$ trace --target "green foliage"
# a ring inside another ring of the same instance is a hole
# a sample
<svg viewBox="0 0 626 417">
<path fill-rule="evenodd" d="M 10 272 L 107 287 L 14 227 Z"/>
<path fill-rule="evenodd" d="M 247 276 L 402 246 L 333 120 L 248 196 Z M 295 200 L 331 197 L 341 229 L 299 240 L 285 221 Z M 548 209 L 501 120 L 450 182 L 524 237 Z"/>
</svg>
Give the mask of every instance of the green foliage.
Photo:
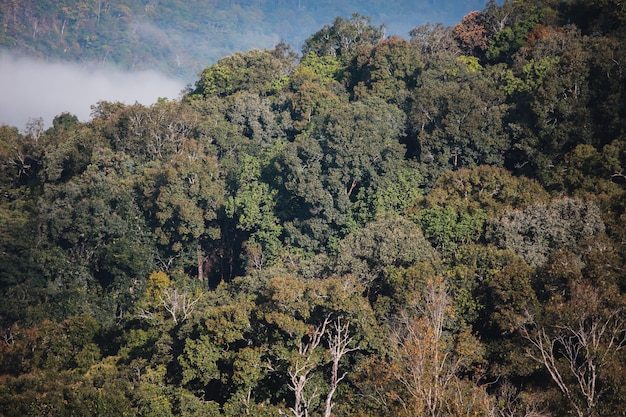
<svg viewBox="0 0 626 417">
<path fill-rule="evenodd" d="M 487 217 L 485 213 L 479 209 L 471 213 L 465 212 L 458 213 L 450 206 L 443 208 L 432 208 L 421 210 L 414 220 L 420 225 L 425 237 L 431 242 L 436 249 L 443 253 L 453 252 L 459 244 L 464 244 L 475 243 L 483 235 L 483 227 Z"/>
<path fill-rule="evenodd" d="M 456 212 L 472 214 L 476 212 L 484 212 L 487 216 L 491 217 L 500 213 L 506 208 L 522 209 L 531 204 L 549 201 L 549 195 L 536 181 L 523 177 L 515 177 L 508 171 L 504 169 L 490 166 L 479 166 L 472 169 L 461 169 L 454 171 L 449 171 L 442 174 L 428 194 L 424 198 L 422 205 L 428 208 L 453 208 Z"/>
<path fill-rule="evenodd" d="M 604 126 L 594 125 L 590 110 L 589 99 L 592 94 L 588 80 L 589 62 L 590 57 L 588 44 L 589 39 L 582 36 L 578 29 L 570 26 L 559 30 L 548 29 L 533 43 L 533 47 L 518 54 L 519 62 L 512 67 L 517 77 L 523 80 L 518 86 L 521 90 L 521 95 L 514 95 L 515 107 L 511 114 L 511 121 L 509 125 L 515 136 L 516 148 L 509 156 L 512 163 L 524 170 L 534 170 L 536 177 L 546 183 L 557 174 L 551 169 L 561 159 L 562 155 L 572 149 L 578 143 L 594 144 L 603 137 Z"/>
<path fill-rule="evenodd" d="M 409 165 L 401 168 L 397 171 L 383 177 L 380 185 L 373 194 L 363 196 L 359 195 L 355 211 L 359 209 L 359 202 L 364 208 L 356 214 L 357 218 L 362 219 L 363 223 L 388 217 L 407 215 L 414 204 L 422 195 L 423 191 L 422 186 L 423 181 L 420 170 L 413 166 Z"/>
<path fill-rule="evenodd" d="M 428 261 L 434 261 L 438 256 L 424 237 L 419 227 L 411 222 L 401 217 L 391 217 L 370 223 L 363 228 L 354 232 L 341 241 L 336 261 L 335 270 L 340 274 L 352 274 L 367 286 L 381 277 L 386 268 L 393 267 L 407 267 L 419 262 Z"/>
<path fill-rule="evenodd" d="M 317 83 L 323 87 L 336 81 L 340 81 L 343 67 L 335 57 L 323 55 L 319 55 L 311 51 L 302 57 L 299 64 L 295 69 L 291 77 L 292 82 L 297 86 L 306 79 Z"/>
<path fill-rule="evenodd" d="M 537 89 L 544 81 L 550 72 L 559 62 L 559 57 L 548 56 L 536 61 L 533 59 L 522 67 L 521 72 L 521 78 L 517 78 L 509 71 L 505 76 L 505 83 L 503 87 L 505 92 L 510 95 L 516 93 L 530 93 Z"/>
<path fill-rule="evenodd" d="M 176 155 L 168 166 L 160 163 L 147 165 L 140 187 L 143 191 L 142 202 L 144 213 L 148 214 L 147 222 L 154 228 L 154 233 L 161 250 L 161 259 L 169 259 L 164 266 L 170 268 L 172 259 L 181 258 L 177 265 L 180 269 L 196 267 L 197 275 L 200 281 L 204 281 L 203 266 L 205 249 L 220 237 L 219 227 L 216 223 L 218 208 L 223 197 L 222 184 L 217 171 L 216 161 L 202 144 L 194 143 L 187 156 Z"/>
<path fill-rule="evenodd" d="M 320 56 L 327 56 L 336 57 L 346 62 L 356 53 L 362 48 L 368 45 L 373 45 L 383 38 L 384 26 L 378 27 L 370 25 L 370 18 L 358 15 L 354 13 L 350 19 L 346 19 L 339 17 L 335 19 L 332 25 L 327 25 L 319 31 L 314 34 L 305 41 L 302 49 L 305 56 L 311 51 Z"/>
<path fill-rule="evenodd" d="M 221 357 L 221 352 L 213 345 L 208 337 L 204 336 L 199 340 L 189 340 L 186 342 L 183 354 L 179 359 L 182 369 L 182 383 L 187 384 L 193 381 L 202 385 L 206 385 L 212 380 L 220 380 L 220 374 L 216 363 Z"/>
<path fill-rule="evenodd" d="M 525 46 L 530 32 L 551 13 L 550 9 L 544 7 L 540 4 L 536 6 L 532 4 L 523 4 L 510 1 L 506 1 L 499 11 L 497 7 L 492 7 L 488 12 L 488 17 L 495 20 L 501 27 L 493 36 L 489 41 L 486 57 L 491 61 L 500 62 L 510 60 L 515 53 Z M 501 13 L 507 13 L 507 11 L 510 15 L 501 16 Z"/>
<path fill-rule="evenodd" d="M 398 139 L 403 129 L 404 115 L 396 106 L 390 105 L 379 99 L 372 98 L 365 102 L 345 103 L 334 109 L 328 109 L 321 125 L 311 126 L 310 130 L 300 135 L 277 156 L 278 168 L 284 179 L 281 185 L 283 189 L 279 200 L 290 206 L 290 219 L 299 230 L 295 231 L 286 223 L 285 228 L 292 244 L 311 250 L 318 250 L 343 234 L 360 226 L 358 212 L 364 204 L 357 199 L 376 193 L 383 185 L 383 177 L 399 172 L 403 151 Z"/>
<path fill-rule="evenodd" d="M 287 110 L 281 111 L 282 103 L 277 103 L 249 92 L 238 94 L 233 98 L 232 103 L 226 111 L 226 118 L 232 124 L 240 128 L 242 136 L 248 138 L 251 143 L 248 147 L 251 153 L 256 153 L 261 149 L 266 149 L 270 147 L 278 140 L 284 137 L 286 131 L 289 131 L 292 127 L 291 118 Z"/>
<path fill-rule="evenodd" d="M 486 299 L 489 304 L 485 306 L 485 310 L 490 312 L 489 325 L 493 327 L 493 331 L 498 331 L 502 334 L 513 334 L 527 319 L 528 315 L 534 314 L 538 307 L 538 301 L 532 287 L 533 281 L 533 269 L 520 259 L 515 259 L 499 271 L 495 273 L 487 283 L 488 289 Z"/>
<path fill-rule="evenodd" d="M 289 63 L 280 59 L 268 51 L 253 50 L 246 53 L 236 53 L 231 56 L 220 59 L 216 64 L 206 68 L 199 74 L 200 78 L 196 83 L 195 90 L 191 93 L 205 97 L 216 96 L 224 97 L 240 91 L 246 91 L 254 93 L 265 94 L 273 90 L 272 85 L 285 74 Z"/>
<path fill-rule="evenodd" d="M 364 49 L 360 54 L 356 56 L 351 66 L 353 69 L 350 75 L 350 86 L 355 97 L 366 97 L 370 95 L 402 105 L 410 88 L 414 87 L 415 78 L 423 66 L 422 59 L 418 50 L 414 45 L 398 37 L 394 37 L 387 40 L 380 41 L 376 46 Z"/>
<path fill-rule="evenodd" d="M 409 136 L 408 147 L 415 152 L 423 166 L 423 170 L 434 180 L 445 170 L 463 168 L 472 168 L 479 165 L 504 166 L 504 154 L 510 149 L 510 140 L 504 131 L 503 118 L 507 112 L 508 106 L 505 102 L 505 98 L 488 71 L 474 71 L 464 62 L 449 54 L 433 57 L 427 64 L 417 79 L 417 87 L 414 91 L 408 116 L 408 124 Z"/>
<path fill-rule="evenodd" d="M 225 202 L 225 214 L 236 222 L 236 228 L 248 235 L 247 243 L 249 259 L 248 263 L 250 268 L 263 269 L 266 265 L 270 266 L 278 262 L 282 251 L 282 245 L 280 239 L 282 228 L 276 216 L 276 208 L 277 190 L 270 189 L 270 185 L 261 181 L 261 162 L 252 156 L 244 155 L 234 184 L 235 194 Z"/>
<path fill-rule="evenodd" d="M 255 50 L 226 57 L 205 69 L 182 101 L 161 100 L 151 106 L 98 102 L 89 123 L 63 112 L 46 131 L 41 120 L 33 120 L 24 131 L 0 126 L 0 408 L 3 415 L 239 416 L 304 415 L 386 416 L 443 415 L 612 415 L 625 408 L 624 333 L 626 234 L 623 52 L 620 8 L 610 1 L 548 1 L 489 3 L 484 11 L 471 13 L 453 28 L 429 25 L 412 30 L 410 42 L 397 37 L 387 39 L 365 18 L 337 19 L 307 40 L 300 61 L 285 43 L 268 52 Z M 148 46 L 146 21 L 164 22 L 164 12 L 179 22 L 215 25 L 213 13 L 236 8 L 239 18 L 260 11 L 270 3 L 212 2 L 192 17 L 183 5 L 168 0 L 138 5 L 134 2 L 65 2 L 12 2 L 0 12 L 4 30 L 15 31 L 22 15 L 38 19 L 41 37 L 57 25 L 51 40 L 67 46 L 80 34 L 80 48 L 97 48 L 103 40 L 101 28 L 114 13 L 122 26 L 141 13 L 134 35 Z M 329 2 L 302 2 L 303 7 L 325 7 Z M 41 18 L 46 10 L 58 12 L 56 17 Z M 289 10 L 287 2 L 271 2 Z"/>
<path fill-rule="evenodd" d="M 337 58 L 329 56 L 320 56 L 310 51 L 300 61 L 289 78 L 289 89 L 287 97 L 294 121 L 294 128 L 298 131 L 303 131 L 310 123 L 317 123 L 322 115 L 338 104 L 344 89 L 340 83 L 342 78 L 345 65 L 341 64 Z"/>
</svg>

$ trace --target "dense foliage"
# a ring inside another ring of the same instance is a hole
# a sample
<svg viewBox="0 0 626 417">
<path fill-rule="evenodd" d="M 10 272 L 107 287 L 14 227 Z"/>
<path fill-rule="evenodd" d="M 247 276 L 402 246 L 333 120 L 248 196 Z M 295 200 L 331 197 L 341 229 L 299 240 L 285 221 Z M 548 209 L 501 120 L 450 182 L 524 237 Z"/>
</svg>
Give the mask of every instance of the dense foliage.
<svg viewBox="0 0 626 417">
<path fill-rule="evenodd" d="M 614 416 L 626 407 L 626 30 L 626 6 L 611 0 L 489 2 L 484 10 L 469 14 L 456 26 L 429 25 L 414 28 L 409 39 L 387 37 L 365 17 L 338 18 L 304 41 L 301 57 L 283 42 L 273 49 L 233 54 L 204 69 L 181 101 L 161 101 L 151 106 L 101 102 L 93 107 L 93 120 L 83 124 L 70 114 L 59 114 L 47 131 L 34 120 L 24 132 L 10 126 L 0 126 L 0 415 L 239 416 Z"/>
</svg>

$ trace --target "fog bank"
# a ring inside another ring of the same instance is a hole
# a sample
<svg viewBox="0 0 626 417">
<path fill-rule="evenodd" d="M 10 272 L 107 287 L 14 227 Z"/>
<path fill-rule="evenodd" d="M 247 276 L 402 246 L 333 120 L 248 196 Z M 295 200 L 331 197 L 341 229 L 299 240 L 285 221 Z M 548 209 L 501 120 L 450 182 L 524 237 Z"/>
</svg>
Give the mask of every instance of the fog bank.
<svg viewBox="0 0 626 417">
<path fill-rule="evenodd" d="M 128 104 L 139 103 L 148 105 L 156 102 L 159 97 L 177 99 L 185 86 L 182 81 L 170 79 L 159 73 L 147 71 L 137 72 L 128 72 L 108 67 L 91 68 L 74 63 L 50 63 L 28 57 L 18 56 L 5 51 L 0 53 L 0 125 L 5 124 L 24 129 L 29 119 L 42 117 L 46 126 L 50 126 L 54 117 L 64 112 L 72 113 L 82 121 L 90 120 L 91 106 L 102 100 L 123 102 Z"/>
</svg>

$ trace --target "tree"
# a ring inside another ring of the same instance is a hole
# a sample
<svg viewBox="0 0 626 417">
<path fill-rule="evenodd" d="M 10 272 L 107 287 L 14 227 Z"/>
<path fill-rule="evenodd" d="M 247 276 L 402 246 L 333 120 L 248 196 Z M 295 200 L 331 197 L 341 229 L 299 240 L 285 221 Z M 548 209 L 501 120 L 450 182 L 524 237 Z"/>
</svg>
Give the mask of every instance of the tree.
<svg viewBox="0 0 626 417">
<path fill-rule="evenodd" d="M 0 200 L 0 288 L 5 290 L 11 287 L 16 290 L 19 285 L 27 282 L 33 286 L 42 273 L 32 258 L 33 244 L 37 239 L 39 225 L 37 200 L 40 196 L 44 179 L 41 173 L 44 149 L 43 140 L 20 134 L 17 128 L 11 128 L 7 126 L 0 126 L 0 192 L 3 196 Z M 4 308 L 1 314 L 10 320 L 24 318 L 22 313 L 10 307 L 15 306 L 15 299 L 13 303 L 4 303 Z M 29 293 L 34 295 L 34 291 Z"/>
<path fill-rule="evenodd" d="M 219 237 L 219 228 L 216 223 L 217 215 L 223 195 L 221 178 L 219 176 L 216 160 L 201 142 L 191 142 L 185 153 L 174 156 L 168 164 L 157 163 L 147 165 L 142 179 L 139 185 L 143 191 L 142 207 L 148 222 L 155 230 L 155 235 L 161 250 L 160 257 L 161 267 L 167 270 L 174 260 L 180 259 L 179 264 L 182 268 L 194 266 L 199 281 L 204 281 L 205 275 L 206 251 Z"/>
<path fill-rule="evenodd" d="M 330 356 L 331 368 L 329 385 L 324 404 L 324 417 L 330 417 L 334 406 L 333 397 L 339 384 L 346 376 L 347 372 L 339 374 L 339 365 L 342 358 L 347 354 L 358 349 L 350 346 L 353 339 L 349 331 L 349 323 L 339 316 L 332 322 L 330 317 L 326 317 L 322 323 L 311 331 L 306 342 L 299 341 L 297 356 L 287 371 L 290 379 L 289 389 L 293 391 L 295 397 L 294 406 L 290 408 L 295 417 L 301 417 L 308 416 L 314 400 L 319 395 L 316 390 L 310 391 L 304 390 L 311 381 L 311 372 L 317 367 L 320 360 L 317 350 L 323 340 L 326 339 Z"/>
<path fill-rule="evenodd" d="M 397 216 L 409 216 L 418 200 L 419 202 L 424 192 L 422 175 L 417 163 L 412 160 L 406 160 L 391 173 L 382 176 L 376 189 L 370 190 L 360 189 L 351 212 L 352 218 L 359 224 L 364 224 Z"/>
<path fill-rule="evenodd" d="M 614 33 L 619 34 L 623 28 L 623 23 L 626 18 L 626 10 L 623 3 L 613 0 L 605 1 L 593 0 L 589 1 L 573 0 L 567 1 L 567 6 L 565 14 L 569 18 L 586 33 L 590 34 L 595 33 L 611 34 Z"/>
<path fill-rule="evenodd" d="M 547 411 L 543 410 L 541 406 L 533 395 L 528 395 L 509 381 L 505 381 L 498 389 L 495 395 L 495 404 L 494 415 L 500 417 L 547 417 L 551 415 Z"/>
<path fill-rule="evenodd" d="M 533 275 L 536 271 L 516 256 L 513 260 L 492 276 L 487 279 L 487 288 L 485 312 L 488 316 L 484 325 L 491 327 L 491 331 L 500 338 L 507 335 L 511 335 L 526 322 L 528 314 L 533 314 L 538 310 L 539 302 L 532 286 L 535 282 Z"/>
<path fill-rule="evenodd" d="M 605 229 L 599 208 L 592 202 L 569 198 L 555 200 L 549 205 L 540 203 L 528 207 L 522 210 L 507 210 L 497 219 L 491 221 L 486 234 L 487 240 L 503 247 L 512 249 L 522 256 L 530 266 L 539 266 L 543 264 L 550 253 L 560 248 L 565 248 L 576 254 L 580 254 L 579 245 L 587 238 L 602 233 Z"/>
<path fill-rule="evenodd" d="M 588 78 L 589 86 L 589 95 L 588 106 L 594 125 L 593 145 L 598 149 L 619 137 L 624 130 L 624 119 L 622 115 L 626 111 L 623 98 L 625 93 L 626 79 L 622 68 L 626 58 L 626 49 L 617 37 L 597 37 L 586 38 L 587 48 L 591 48 L 594 52 L 589 58 L 588 64 L 589 68 Z"/>
<path fill-rule="evenodd" d="M 455 252 L 459 245 L 472 243 L 477 241 L 483 235 L 483 227 L 487 217 L 485 213 L 479 209 L 472 212 L 465 212 L 461 211 L 457 213 L 452 207 L 448 206 L 444 208 L 437 207 L 421 210 L 415 217 L 415 221 L 420 225 L 424 235 L 441 254 L 450 254 Z"/>
<path fill-rule="evenodd" d="M 242 160 L 233 185 L 233 195 L 225 203 L 225 211 L 227 216 L 233 219 L 236 228 L 241 232 L 246 233 L 244 238 L 248 258 L 247 263 L 249 268 L 262 269 L 269 265 L 278 263 L 282 250 L 282 244 L 280 240 L 282 228 L 276 214 L 277 209 L 276 205 L 277 191 L 261 180 L 261 161 L 251 156 L 243 155 Z"/>
<path fill-rule="evenodd" d="M 310 393 L 305 391 L 311 377 L 311 372 L 317 367 L 319 359 L 317 349 L 321 342 L 325 334 L 329 319 L 325 318 L 322 324 L 311 330 L 311 334 L 308 337 L 308 341 L 304 342 L 300 340 L 298 344 L 297 356 L 287 370 L 290 381 L 289 389 L 294 393 L 294 405 L 290 409 L 295 417 L 304 417 L 309 415 L 309 409 L 312 408 L 312 403 L 319 394 L 314 390 Z"/>
<path fill-rule="evenodd" d="M 222 284 L 215 290 L 205 294 L 196 307 L 196 311 L 181 329 L 179 341 L 183 347 L 180 356 L 176 359 L 182 379 L 182 386 L 200 400 L 214 402 L 234 415 L 253 412 L 256 404 L 262 402 L 262 383 L 268 371 L 264 364 L 267 354 L 266 335 L 263 326 L 255 322 L 255 313 L 257 309 L 250 296 L 245 294 L 235 294 L 232 289 L 227 289 L 226 284 Z"/>
<path fill-rule="evenodd" d="M 109 140 L 113 149 L 130 155 L 140 163 L 156 160 L 166 160 L 176 154 L 184 153 L 187 148 L 189 139 L 193 138 L 198 122 L 198 116 L 188 104 L 171 101 L 161 101 L 149 107 L 137 104 L 118 109 L 116 104 L 104 103 L 94 109 L 98 119 L 96 123 L 103 133 Z"/>
<path fill-rule="evenodd" d="M 487 59 L 493 62 L 510 62 L 514 54 L 518 51 L 525 45 L 529 32 L 540 23 L 546 20 L 549 16 L 554 14 L 553 10 L 545 6 L 551 0 L 532 3 L 524 3 L 512 1 L 506 1 L 499 5 L 494 1 L 490 1 L 487 5 L 484 26 L 488 33 L 494 34 L 489 40 L 488 48 L 486 54 Z"/>
<path fill-rule="evenodd" d="M 52 155 L 47 159 L 44 169 L 49 179 L 46 183 L 42 197 L 39 202 L 40 245 L 32 250 L 32 256 L 42 269 L 42 276 L 46 281 L 46 287 L 52 297 L 65 297 L 70 303 L 57 303 L 73 311 L 81 311 L 88 297 L 95 297 L 89 302 L 101 309 L 100 321 L 113 321 L 116 314 L 123 314 L 132 302 L 135 281 L 147 276 L 152 264 L 154 255 L 152 244 L 132 187 L 134 179 L 128 169 L 130 164 L 127 155 L 114 153 L 110 148 L 96 146 L 90 151 L 88 160 L 74 165 L 71 158 L 63 159 L 61 155 Z M 56 312 L 63 317 L 66 313 Z"/>
<path fill-rule="evenodd" d="M 510 145 L 508 137 L 503 127 L 502 118 L 506 113 L 508 106 L 505 102 L 505 96 L 498 89 L 489 72 L 474 63 L 471 58 L 456 57 L 450 54 L 433 57 L 419 74 L 408 112 L 408 133 L 407 146 L 410 152 L 420 160 L 424 170 L 433 182 L 444 171 L 448 169 L 470 168 L 479 165 L 504 166 L 504 156 Z"/>
<path fill-rule="evenodd" d="M 51 128 L 50 134 L 45 136 L 45 152 L 42 157 L 43 173 L 47 183 L 64 182 L 77 177 L 87 169 L 92 161 L 93 152 L 99 148 L 109 148 L 106 139 L 88 126 L 83 124 L 72 125 L 69 129 Z"/>
<path fill-rule="evenodd" d="M 471 214 L 481 211 L 490 217 L 497 215 L 507 209 L 523 209 L 535 203 L 548 201 L 549 195 L 538 182 L 524 177 L 516 177 L 504 168 L 482 165 L 474 168 L 462 168 L 455 171 L 448 171 L 443 173 L 423 200 L 423 206 L 427 208 L 453 208 L 459 215 L 466 214 Z"/>
<path fill-rule="evenodd" d="M 310 52 L 314 52 L 320 56 L 327 56 L 336 57 L 347 63 L 353 55 L 366 45 L 374 45 L 384 37 L 384 26 L 376 28 L 370 24 L 371 19 L 354 13 L 350 19 L 345 19 L 338 17 L 334 20 L 332 25 L 327 25 L 323 28 L 305 40 L 302 51 L 305 56 Z"/>
<path fill-rule="evenodd" d="M 289 57 L 280 57 L 270 51 L 251 50 L 245 53 L 238 52 L 230 56 L 222 58 L 215 64 L 204 69 L 200 74 L 200 78 L 196 83 L 191 95 L 206 98 L 212 96 L 225 97 L 240 91 L 245 91 L 256 94 L 265 95 L 269 93 L 274 89 L 275 83 L 279 81 L 281 77 L 285 76 L 293 63 Z"/>
<path fill-rule="evenodd" d="M 257 314 L 263 327 L 264 343 L 270 346 L 268 353 L 268 368 L 273 379 L 280 378 L 281 385 L 274 388 L 276 399 L 288 403 L 293 415 L 310 415 L 314 413 L 329 415 L 335 408 L 342 409 L 346 398 L 341 386 L 350 391 L 350 383 L 341 383 L 350 379 L 351 362 L 359 360 L 359 356 L 350 354 L 358 350 L 381 345 L 377 324 L 367 300 L 362 297 L 364 287 L 352 276 L 333 276 L 329 278 L 303 279 L 301 272 L 296 275 L 281 273 L 273 275 L 260 291 L 259 310 Z"/>
<path fill-rule="evenodd" d="M 588 143 L 593 145 L 594 137 L 589 102 L 589 48 L 585 46 L 587 42 L 578 29 L 570 26 L 562 30 L 547 29 L 533 44 L 516 55 L 516 61 L 511 74 L 505 77 L 504 88 L 515 102 L 511 109 L 507 123 L 515 145 L 507 155 L 507 165 L 532 174 L 545 183 L 549 183 L 550 177 L 561 175 L 552 169 L 561 159 L 563 154 L 570 150 L 577 144 Z"/>
<path fill-rule="evenodd" d="M 31 134 L 25 135 L 20 134 L 17 128 L 12 128 L 3 124 L 0 128 L 0 181 L 3 191 L 18 185 L 32 184 L 36 178 L 36 174 L 41 170 L 44 148 L 44 140 L 41 138 L 42 132 L 31 132 Z"/>
<path fill-rule="evenodd" d="M 473 11 L 464 16 L 460 23 L 455 26 L 453 30 L 453 34 L 459 45 L 462 52 L 468 55 L 482 58 L 488 46 L 492 34 L 487 23 L 488 16 L 484 12 L 478 11 Z"/>
<path fill-rule="evenodd" d="M 303 131 L 311 123 L 316 124 L 320 122 L 329 109 L 340 104 L 345 89 L 340 81 L 343 77 L 344 66 L 337 58 L 329 56 L 321 56 L 309 51 L 301 60 L 289 79 L 289 89 L 286 95 L 290 104 L 296 131 Z"/>
<path fill-rule="evenodd" d="M 476 242 L 484 237 L 484 229 L 487 219 L 498 215 L 508 209 L 517 208 L 521 209 L 540 201 L 548 201 L 548 194 L 538 182 L 522 177 L 514 177 L 503 168 L 482 165 L 474 168 L 463 168 L 453 171 L 446 171 L 438 178 L 430 192 L 421 199 L 416 199 L 409 212 L 414 221 L 421 225 L 424 235 L 439 250 L 449 255 L 457 251 L 460 245 Z"/>
<path fill-rule="evenodd" d="M 372 95 L 401 106 L 408 96 L 408 90 L 414 87 L 416 77 L 423 66 L 422 59 L 416 46 L 399 37 L 394 37 L 380 41 L 375 47 L 364 48 L 355 58 L 350 66 L 352 70 L 349 83 L 353 96 L 358 100 Z"/>
<path fill-rule="evenodd" d="M 420 262 L 435 261 L 438 256 L 426 239 L 417 225 L 401 217 L 391 217 L 367 224 L 364 228 L 358 230 L 348 235 L 340 243 L 334 267 L 337 274 L 351 274 L 364 283 L 368 288 L 381 278 L 385 270 L 390 267 L 408 267 Z"/>
<path fill-rule="evenodd" d="M 348 353 L 358 350 L 358 347 L 351 347 L 353 339 L 350 333 L 349 322 L 344 319 L 339 315 L 333 323 L 327 338 L 328 347 L 332 365 L 329 385 L 330 387 L 326 396 L 324 411 L 324 417 L 330 417 L 334 406 L 333 397 L 337 389 L 340 382 L 347 376 L 347 372 L 339 373 L 339 366 L 342 359 Z"/>
<path fill-rule="evenodd" d="M 626 347 L 626 316 L 624 312 L 624 301 L 616 288 L 589 282 L 571 282 L 567 297 L 549 305 L 546 317 L 552 322 L 546 322 L 538 317 L 528 316 L 528 322 L 521 329 L 522 334 L 529 343 L 528 355 L 545 369 L 578 416 L 592 416 L 603 415 L 600 399 L 624 381 L 613 379 L 610 369 L 622 359 L 621 351 Z"/>
<path fill-rule="evenodd" d="M 455 254 L 446 259 L 444 272 L 452 298 L 454 320 L 450 320 L 450 329 L 464 329 L 468 326 L 477 332 L 476 337 L 484 344 L 486 353 L 485 360 L 489 365 L 485 370 L 484 380 L 491 381 L 526 377 L 534 372 L 536 366 L 524 357 L 521 338 L 517 331 L 520 325 L 524 323 L 528 311 L 536 312 L 540 302 L 536 294 L 537 280 L 537 271 L 510 249 L 502 249 L 481 243 L 459 246 Z M 421 279 L 422 284 L 428 277 L 428 273 L 416 276 L 415 272 L 407 270 L 412 273 L 413 280 Z M 410 300 L 412 296 L 401 294 Z"/>
<path fill-rule="evenodd" d="M 268 99 L 252 93 L 247 92 L 238 94 L 230 100 L 230 104 L 225 113 L 227 120 L 233 125 L 240 129 L 242 136 L 248 138 L 252 143 L 250 147 L 250 153 L 254 154 L 262 149 L 266 149 L 272 146 L 276 140 L 285 138 L 292 127 L 292 121 L 288 112 L 281 109 L 278 104 Z"/>
<path fill-rule="evenodd" d="M 452 335 L 446 333 L 446 323 L 451 314 L 450 304 L 451 300 L 445 282 L 441 276 L 428 281 L 423 290 L 416 315 L 407 313 L 397 318 L 391 330 L 393 358 L 390 365 L 391 372 L 404 388 L 406 394 L 402 401 L 408 415 L 428 415 L 432 416 L 455 415 L 467 415 L 471 412 L 485 414 L 491 409 L 490 400 L 481 388 L 470 383 L 468 388 L 464 387 L 467 382 L 461 379 L 460 374 L 481 361 L 481 349 L 477 340 L 467 331 Z"/>
<path fill-rule="evenodd" d="M 414 28 L 409 32 L 410 38 L 410 42 L 418 47 L 422 55 L 430 57 L 434 55 L 452 53 L 457 55 L 461 52 L 458 49 L 458 45 L 453 36 L 453 29 L 440 23 L 433 25 L 429 23 Z"/>
<path fill-rule="evenodd" d="M 279 206 L 289 207 L 289 211 L 279 215 L 285 221 L 288 243 L 310 250 L 317 250 L 359 225 L 359 219 L 355 215 L 355 203 L 362 197 L 375 194 L 384 184 L 383 178 L 398 171 L 404 152 L 398 140 L 403 128 L 404 115 L 396 106 L 390 105 L 379 99 L 372 98 L 365 102 L 344 103 L 332 109 L 327 109 L 321 123 L 313 125 L 310 130 L 302 133 L 276 157 L 276 167 L 280 174 L 279 193 Z"/>
<path fill-rule="evenodd" d="M 183 322 L 188 319 L 193 312 L 196 304 L 200 301 L 201 294 L 191 294 L 186 290 L 180 290 L 176 288 L 167 287 L 162 289 L 158 299 L 175 324 L 179 324 L 179 322 Z M 152 312 L 143 312 L 142 315 L 149 319 L 152 315 Z"/>
</svg>

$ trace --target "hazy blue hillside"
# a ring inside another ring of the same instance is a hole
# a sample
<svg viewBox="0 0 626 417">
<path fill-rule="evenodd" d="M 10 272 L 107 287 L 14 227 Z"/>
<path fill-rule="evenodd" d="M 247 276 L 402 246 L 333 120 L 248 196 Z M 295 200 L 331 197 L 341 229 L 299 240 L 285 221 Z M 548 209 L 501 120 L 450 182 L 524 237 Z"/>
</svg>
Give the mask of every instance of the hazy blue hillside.
<svg viewBox="0 0 626 417">
<path fill-rule="evenodd" d="M 355 13 L 370 17 L 373 25 L 386 27 L 385 34 L 407 37 L 411 29 L 422 24 L 440 22 L 451 26 L 457 24 L 468 11 L 483 9 L 485 0 L 370 0 L 366 1 L 346 0 L 103 0 L 24 0 L 20 1 L 0 0 L 0 89 L 4 92 L 0 98 L 0 123 L 24 128 L 30 119 L 41 118 L 48 127 L 54 116 L 62 112 L 71 112 L 83 120 L 89 119 L 91 105 L 102 100 L 149 104 L 159 97 L 176 98 L 185 85 L 194 82 L 202 69 L 237 51 L 271 48 L 283 40 L 297 51 L 308 37 L 338 17 L 348 18 Z"/>
<path fill-rule="evenodd" d="M 374 25 L 386 24 L 389 34 L 407 35 L 410 29 L 426 22 L 456 24 L 467 11 L 484 8 L 484 0 L 418 0 L 370 1 L 296 0 L 103 0 L 79 1 L 24 0 L 20 2 L 0 0 L 0 46 L 10 50 L 51 60 L 105 63 L 112 63 L 124 69 L 153 69 L 191 82 L 202 68 L 235 51 L 244 51 L 254 48 L 270 48 L 282 40 L 297 48 L 311 34 L 338 16 L 348 17 L 355 13 L 371 17 Z"/>
</svg>

